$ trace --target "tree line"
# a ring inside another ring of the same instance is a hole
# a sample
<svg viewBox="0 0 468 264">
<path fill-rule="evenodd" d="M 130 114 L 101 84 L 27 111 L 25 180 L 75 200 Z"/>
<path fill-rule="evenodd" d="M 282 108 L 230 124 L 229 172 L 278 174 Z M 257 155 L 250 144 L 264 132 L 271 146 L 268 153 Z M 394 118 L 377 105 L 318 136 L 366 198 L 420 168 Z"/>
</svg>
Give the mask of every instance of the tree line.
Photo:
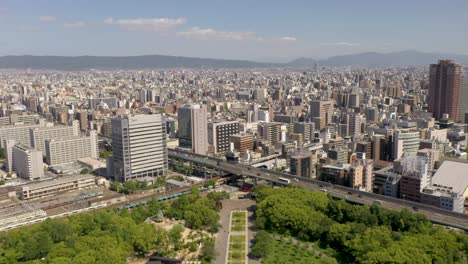
<svg viewBox="0 0 468 264">
<path fill-rule="evenodd" d="M 448 231 L 441 227 L 435 226 L 423 216 L 404 209 L 400 211 L 388 210 L 376 205 L 369 206 L 353 205 L 343 200 L 335 200 L 321 192 L 313 192 L 297 188 L 287 188 L 275 189 L 268 187 L 257 187 L 255 191 L 257 195 L 256 225 L 259 229 L 284 235 L 292 236 L 305 241 L 318 241 L 321 247 L 332 249 L 336 252 L 335 256 L 339 263 L 466 263 L 468 252 L 468 238 L 464 233 L 453 231 Z M 261 257 L 268 253 L 268 243 L 260 242 L 266 238 L 265 232 L 260 235 L 264 237 L 259 239 L 253 250 L 254 254 Z"/>
<path fill-rule="evenodd" d="M 169 257 L 174 256 L 177 251 L 185 248 L 194 251 L 200 243 L 203 247 L 200 259 L 203 263 L 210 263 L 214 255 L 214 239 L 207 237 L 202 237 L 190 243 L 183 243 L 181 239 L 182 227 L 174 226 L 170 231 L 144 222 L 146 218 L 156 215 L 161 209 L 165 215 L 185 220 L 186 225 L 194 229 L 203 229 L 213 232 L 217 231 L 218 212 L 217 211 L 216 202 L 226 197 L 225 193 L 210 193 L 205 197 L 201 197 L 198 189 L 194 188 L 192 194 L 183 196 L 171 203 L 152 200 L 145 206 L 139 206 L 130 210 L 107 209 L 84 214 L 75 215 L 62 219 L 49 219 L 41 223 L 0 233 L 0 263 L 72 263 L 76 264 L 93 263 L 125 263 L 126 258 L 130 256 L 143 256 L 149 252 L 155 251 L 161 255 Z"/>
</svg>

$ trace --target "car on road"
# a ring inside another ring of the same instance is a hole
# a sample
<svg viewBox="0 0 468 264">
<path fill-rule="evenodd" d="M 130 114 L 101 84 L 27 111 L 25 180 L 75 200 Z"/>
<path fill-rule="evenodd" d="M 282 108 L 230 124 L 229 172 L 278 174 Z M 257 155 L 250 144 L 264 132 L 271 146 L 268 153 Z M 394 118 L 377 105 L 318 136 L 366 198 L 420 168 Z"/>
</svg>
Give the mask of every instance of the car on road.
<svg viewBox="0 0 468 264">
<path fill-rule="evenodd" d="M 414 206 L 411 208 L 415 211 L 418 211 L 420 209 L 418 207 Z"/>
<path fill-rule="evenodd" d="M 327 192 L 328 190 L 324 188 L 319 189 L 324 192 Z"/>
</svg>

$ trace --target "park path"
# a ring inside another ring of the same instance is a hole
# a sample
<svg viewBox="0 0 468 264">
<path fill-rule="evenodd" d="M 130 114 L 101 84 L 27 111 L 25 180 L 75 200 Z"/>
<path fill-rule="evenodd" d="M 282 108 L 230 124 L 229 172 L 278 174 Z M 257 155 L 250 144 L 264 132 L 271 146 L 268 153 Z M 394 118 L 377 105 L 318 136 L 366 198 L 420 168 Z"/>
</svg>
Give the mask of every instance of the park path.
<svg viewBox="0 0 468 264">
<path fill-rule="evenodd" d="M 226 200 L 222 201 L 222 208 L 220 212 L 220 223 L 221 227 L 219 231 L 216 235 L 216 240 L 215 251 L 217 254 L 213 264 L 225 264 L 226 257 L 227 251 L 227 246 L 229 234 L 230 217 L 231 211 L 236 210 L 248 210 L 248 233 L 249 245 L 251 245 L 256 233 L 254 229 L 252 229 L 253 225 L 252 221 L 252 216 L 254 211 L 252 210 L 255 206 L 255 201 L 248 199 L 237 200 L 236 198 L 232 200 Z M 249 255 L 248 264 L 260 264 L 261 262 L 255 259 L 251 259 Z"/>
</svg>

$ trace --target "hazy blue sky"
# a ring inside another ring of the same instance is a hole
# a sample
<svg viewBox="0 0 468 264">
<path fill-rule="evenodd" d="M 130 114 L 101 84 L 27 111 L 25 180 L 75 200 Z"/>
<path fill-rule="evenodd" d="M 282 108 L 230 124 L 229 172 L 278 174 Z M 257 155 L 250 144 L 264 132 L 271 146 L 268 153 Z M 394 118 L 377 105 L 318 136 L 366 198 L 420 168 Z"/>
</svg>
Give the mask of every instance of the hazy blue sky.
<svg viewBox="0 0 468 264">
<path fill-rule="evenodd" d="M 233 0 L 229 1 L 217 0 L 126 1 L 110 0 L 58 0 L 54 1 L 32 0 L 0 0 L 0 55 L 32 54 L 37 55 L 130 55 L 155 54 L 279 61 L 303 56 L 321 58 L 333 55 L 371 51 L 386 52 L 412 49 L 421 51 L 468 54 L 468 0 L 282 0 Z"/>
</svg>

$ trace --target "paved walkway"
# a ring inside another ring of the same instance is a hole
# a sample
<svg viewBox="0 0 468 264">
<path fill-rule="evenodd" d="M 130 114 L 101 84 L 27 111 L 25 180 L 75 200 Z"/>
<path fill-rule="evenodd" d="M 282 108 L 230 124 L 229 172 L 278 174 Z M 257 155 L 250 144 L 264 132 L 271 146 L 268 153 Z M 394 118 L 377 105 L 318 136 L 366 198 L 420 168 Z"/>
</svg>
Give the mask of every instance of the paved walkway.
<svg viewBox="0 0 468 264">
<path fill-rule="evenodd" d="M 255 200 L 244 199 L 246 200 L 224 200 L 222 203 L 223 206 L 220 212 L 220 221 L 221 227 L 219 231 L 216 235 L 216 241 L 215 250 L 217 255 L 213 263 L 216 264 L 225 264 L 227 250 L 227 246 L 229 234 L 230 217 L 231 211 L 236 210 L 248 210 L 248 217 L 249 215 L 248 228 L 249 226 L 248 235 L 249 243 L 251 246 L 255 233 L 251 228 L 252 226 L 251 217 L 253 213 L 251 209 L 255 204 Z M 259 264 L 260 262 L 249 258 L 248 264 Z"/>
</svg>

